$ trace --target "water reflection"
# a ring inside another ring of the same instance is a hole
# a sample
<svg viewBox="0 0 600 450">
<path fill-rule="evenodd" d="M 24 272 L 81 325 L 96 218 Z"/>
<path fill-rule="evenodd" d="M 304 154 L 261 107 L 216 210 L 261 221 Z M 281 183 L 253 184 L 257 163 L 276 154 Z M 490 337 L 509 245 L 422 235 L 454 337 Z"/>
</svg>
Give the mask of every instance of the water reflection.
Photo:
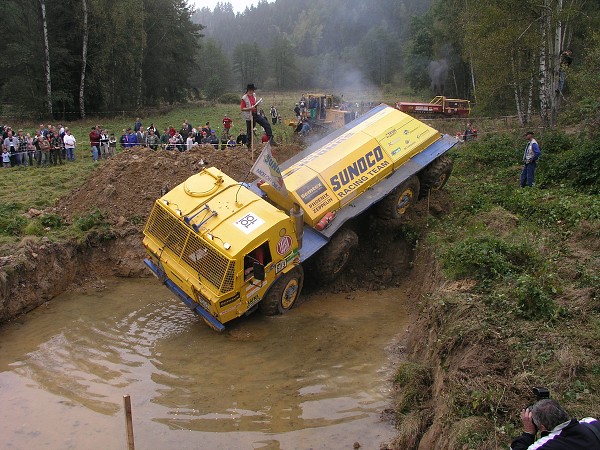
<svg viewBox="0 0 600 450">
<path fill-rule="evenodd" d="M 43 444 L 50 448 L 97 448 L 100 441 L 106 448 L 123 447 L 122 394 L 132 395 L 136 440 L 142 448 L 194 448 L 200 438 L 212 448 L 307 448 L 339 448 L 340 438 L 351 445 L 355 440 L 376 447 L 394 434 L 391 426 L 379 422 L 378 414 L 386 405 L 386 382 L 390 365 L 383 347 L 403 328 L 404 310 L 401 291 L 397 290 L 353 296 L 351 301 L 340 295 L 309 299 L 288 315 L 268 319 L 257 314 L 236 322 L 223 334 L 214 333 L 153 280 L 114 280 L 110 280 L 107 290 L 65 295 L 17 322 L 0 328 L 0 400 L 5 407 L 0 415 L 0 431 L 12 448 L 33 448 Z"/>
</svg>

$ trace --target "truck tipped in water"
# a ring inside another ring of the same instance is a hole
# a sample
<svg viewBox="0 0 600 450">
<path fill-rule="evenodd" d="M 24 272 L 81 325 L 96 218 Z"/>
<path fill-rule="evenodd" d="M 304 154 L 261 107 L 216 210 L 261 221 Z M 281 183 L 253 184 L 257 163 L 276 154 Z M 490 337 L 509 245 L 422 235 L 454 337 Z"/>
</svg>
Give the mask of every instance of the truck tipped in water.
<svg viewBox="0 0 600 450">
<path fill-rule="evenodd" d="M 269 316 L 291 310 L 300 295 L 304 281 L 303 264 L 311 260 L 321 280 L 331 280 L 342 272 L 360 238 L 348 222 L 374 206 L 382 218 L 399 218 L 423 193 L 442 188 L 450 174 L 453 165 L 446 153 L 456 144 L 456 140 L 389 106 L 380 105 L 361 117 L 315 143 L 280 166 L 284 190 L 260 179 L 250 184 L 237 182 L 212 166 L 192 176 L 156 201 L 144 231 L 144 244 L 148 256 L 145 262 L 155 275 L 215 330 L 222 331 L 225 323 L 259 309 Z"/>
</svg>

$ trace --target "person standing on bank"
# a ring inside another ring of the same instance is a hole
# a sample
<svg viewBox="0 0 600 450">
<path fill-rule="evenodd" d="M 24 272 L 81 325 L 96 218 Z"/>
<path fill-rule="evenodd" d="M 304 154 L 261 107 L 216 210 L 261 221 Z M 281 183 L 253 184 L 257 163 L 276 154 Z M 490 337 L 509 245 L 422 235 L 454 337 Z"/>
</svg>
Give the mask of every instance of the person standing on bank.
<svg viewBox="0 0 600 450">
<path fill-rule="evenodd" d="M 277 146 L 278 144 L 274 141 L 271 127 L 268 121 L 262 116 L 258 114 L 256 107 L 263 99 L 257 100 L 255 94 L 256 87 L 251 83 L 247 85 L 245 94 L 241 99 L 241 110 L 247 126 L 247 135 L 250 139 L 247 139 L 247 148 L 251 150 L 253 131 L 253 122 L 259 124 L 264 130 L 269 139 L 271 146 Z"/>
<path fill-rule="evenodd" d="M 541 152 L 538 142 L 534 138 L 534 134 L 532 131 L 528 131 L 525 135 L 525 137 L 528 141 L 523 154 L 523 167 L 520 178 L 520 187 L 532 187 L 534 183 L 534 178 L 537 160 L 540 158 Z"/>
</svg>

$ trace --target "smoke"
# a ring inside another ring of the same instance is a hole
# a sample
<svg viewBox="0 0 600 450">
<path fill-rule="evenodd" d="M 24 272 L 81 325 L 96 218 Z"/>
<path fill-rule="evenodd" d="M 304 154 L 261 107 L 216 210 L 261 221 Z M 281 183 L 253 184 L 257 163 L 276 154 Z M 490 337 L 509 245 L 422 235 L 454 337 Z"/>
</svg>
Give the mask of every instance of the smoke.
<svg viewBox="0 0 600 450">
<path fill-rule="evenodd" d="M 437 95 L 444 95 L 445 91 L 445 84 L 448 74 L 449 67 L 448 63 L 446 59 L 440 59 L 442 60 L 431 61 L 428 67 L 428 71 L 431 82 L 431 90 Z"/>
</svg>

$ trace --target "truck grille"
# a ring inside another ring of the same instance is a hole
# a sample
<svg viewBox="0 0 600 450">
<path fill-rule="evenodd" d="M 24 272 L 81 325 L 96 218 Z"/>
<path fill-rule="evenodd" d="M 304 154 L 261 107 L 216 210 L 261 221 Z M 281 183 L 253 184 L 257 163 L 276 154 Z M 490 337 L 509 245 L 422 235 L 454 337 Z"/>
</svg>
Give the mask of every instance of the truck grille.
<svg viewBox="0 0 600 450">
<path fill-rule="evenodd" d="M 211 284 L 217 292 L 226 293 L 233 290 L 235 271 L 235 263 L 204 243 L 200 237 L 183 223 L 173 216 L 159 204 L 155 204 L 145 228 L 144 234 L 148 235 L 176 254 L 179 259 L 179 263 L 189 271 L 197 274 L 198 278 Z"/>
</svg>

